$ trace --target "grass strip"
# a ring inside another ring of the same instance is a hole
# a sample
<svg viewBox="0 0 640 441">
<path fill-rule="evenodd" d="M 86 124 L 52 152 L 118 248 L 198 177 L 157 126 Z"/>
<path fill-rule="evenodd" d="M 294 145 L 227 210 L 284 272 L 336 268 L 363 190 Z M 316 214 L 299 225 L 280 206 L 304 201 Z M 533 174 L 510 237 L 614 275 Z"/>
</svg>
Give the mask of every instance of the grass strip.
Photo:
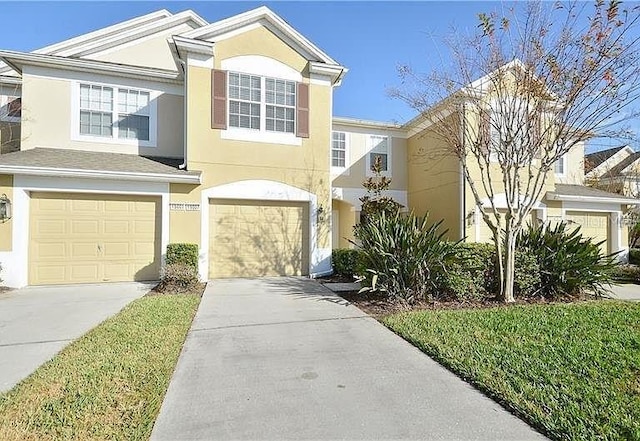
<svg viewBox="0 0 640 441">
<path fill-rule="evenodd" d="M 16 440 L 147 440 L 150 435 L 187 333 L 200 300 L 197 295 L 164 295 L 141 298 L 133 302 L 118 314 L 104 322 L 67 347 L 9 392 L 0 395 L 0 439 L 5 441 Z"/>
<path fill-rule="evenodd" d="M 575 304 L 517 306 L 470 310 L 435 310 L 399 313 L 382 318 L 383 324 L 518 414 L 552 438 L 566 440 L 640 440 L 640 303 L 601 301 Z"/>
</svg>

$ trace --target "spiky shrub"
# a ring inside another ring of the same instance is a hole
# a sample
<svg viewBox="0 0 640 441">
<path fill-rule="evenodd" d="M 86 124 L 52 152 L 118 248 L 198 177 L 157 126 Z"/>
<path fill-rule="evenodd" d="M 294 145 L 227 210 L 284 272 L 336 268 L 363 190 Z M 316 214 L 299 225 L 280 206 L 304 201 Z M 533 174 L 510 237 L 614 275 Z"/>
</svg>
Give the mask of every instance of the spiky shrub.
<svg viewBox="0 0 640 441">
<path fill-rule="evenodd" d="M 431 299 L 440 282 L 446 263 L 455 257 L 455 244 L 444 240 L 445 231 L 440 233 L 441 221 L 434 224 L 429 224 L 427 217 L 422 218 L 414 215 L 397 213 L 390 215 L 383 212 L 378 216 L 369 218 L 367 222 L 359 225 L 355 228 L 355 233 L 360 242 L 362 263 L 368 275 L 363 281 L 363 291 L 378 291 L 385 294 L 392 301 L 409 304 L 424 299 Z"/>
<path fill-rule="evenodd" d="M 518 240 L 518 249 L 528 249 L 530 254 L 535 255 L 540 271 L 540 284 L 537 294 L 549 298 L 555 299 L 575 296 L 589 292 L 597 296 L 601 296 L 606 293 L 613 280 L 617 265 L 615 254 L 609 255 L 604 255 L 599 247 L 604 242 L 594 242 L 590 238 L 581 236 L 580 229 L 569 229 L 566 224 L 561 222 L 553 226 L 544 226 L 532 227 L 522 233 Z"/>
</svg>

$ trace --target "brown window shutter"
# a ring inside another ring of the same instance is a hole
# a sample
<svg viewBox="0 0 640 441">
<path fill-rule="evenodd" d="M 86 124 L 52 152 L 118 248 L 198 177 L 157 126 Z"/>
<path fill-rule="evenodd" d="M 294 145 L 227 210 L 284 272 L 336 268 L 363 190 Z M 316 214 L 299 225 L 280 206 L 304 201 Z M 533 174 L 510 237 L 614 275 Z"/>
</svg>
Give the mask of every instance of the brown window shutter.
<svg viewBox="0 0 640 441">
<path fill-rule="evenodd" d="M 309 88 L 308 84 L 302 83 L 297 83 L 297 104 L 296 108 L 297 128 L 297 137 L 309 138 Z"/>
<path fill-rule="evenodd" d="M 211 79 L 212 82 L 211 87 L 212 101 L 211 99 L 212 110 L 211 108 L 212 116 L 211 127 L 214 129 L 226 129 L 227 127 L 227 79 L 227 72 L 222 70 L 216 70 L 212 70 Z"/>
</svg>

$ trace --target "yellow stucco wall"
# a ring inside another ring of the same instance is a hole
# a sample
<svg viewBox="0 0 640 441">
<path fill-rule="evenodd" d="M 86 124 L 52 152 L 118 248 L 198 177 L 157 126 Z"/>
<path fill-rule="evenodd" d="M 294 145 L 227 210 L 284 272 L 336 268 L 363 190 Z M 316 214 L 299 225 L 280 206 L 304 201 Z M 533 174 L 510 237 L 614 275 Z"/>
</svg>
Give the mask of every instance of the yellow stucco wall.
<svg viewBox="0 0 640 441">
<path fill-rule="evenodd" d="M 5 221 L 0 221 L 0 251 L 12 251 L 12 228 L 13 220 L 10 219 Z M 9 199 L 13 200 L 13 175 L 0 175 L 0 196 L 6 194 Z"/>
<path fill-rule="evenodd" d="M 211 129 L 211 70 L 203 67 L 188 66 L 188 169 L 202 171 L 202 186 L 171 185 L 171 200 L 182 202 L 200 202 L 203 189 L 242 180 L 269 180 L 287 184 L 315 194 L 318 205 L 322 206 L 327 216 L 322 216 L 317 228 L 318 240 L 317 247 L 328 248 L 330 243 L 329 223 L 331 206 L 329 167 L 332 87 L 310 83 L 309 90 L 310 114 L 310 138 L 303 138 L 300 146 L 222 139 L 220 130 Z M 265 28 L 260 27 L 216 44 L 215 53 L 216 67 L 220 67 L 223 60 L 240 55 L 259 55 L 273 58 L 302 73 L 304 82 L 310 82 L 306 73 L 308 61 Z M 186 240 L 199 244 L 200 230 L 199 213 L 171 212 L 171 242 Z"/>
<path fill-rule="evenodd" d="M 333 174 L 333 187 L 362 188 L 362 184 L 367 178 L 367 157 L 370 153 L 369 146 L 369 135 L 388 136 L 391 141 L 391 179 L 390 190 L 407 190 L 408 181 L 407 174 L 407 140 L 398 136 L 394 136 L 394 132 L 368 128 L 356 129 L 343 127 L 334 125 L 334 131 L 345 132 L 347 139 L 347 149 L 346 168 L 338 174 Z"/>
<path fill-rule="evenodd" d="M 446 145 L 441 137 L 431 130 L 426 130 L 409 138 L 407 150 L 408 186 L 408 198 L 409 208 L 419 215 L 429 214 L 430 219 L 434 222 L 444 220 L 442 228 L 448 230 L 447 236 L 454 241 L 461 237 L 460 224 L 460 194 L 461 190 L 459 161 L 447 151 Z"/>
<path fill-rule="evenodd" d="M 142 41 L 116 48 L 101 54 L 91 55 L 84 57 L 103 61 L 140 66 L 161 68 L 162 69 L 176 70 L 176 65 L 170 50 L 167 40 L 171 36 L 186 32 L 192 29 L 190 25 L 184 24 L 163 31 L 148 37 L 143 37 Z"/>
<path fill-rule="evenodd" d="M 343 201 L 333 200 L 332 203 L 332 210 L 338 211 L 339 221 L 339 225 L 333 225 L 333 227 L 339 240 L 332 242 L 332 249 L 341 248 L 353 248 L 352 242 L 348 242 L 354 240 L 353 228 L 356 224 L 357 220 L 357 214 L 351 205 Z"/>
<path fill-rule="evenodd" d="M 22 113 L 22 126 L 21 141 L 23 150 L 42 147 L 135 154 L 170 157 L 183 157 L 183 96 L 161 93 L 157 99 L 157 147 L 144 147 L 133 144 L 125 144 L 117 142 L 104 142 L 80 141 L 72 139 L 72 81 L 67 79 L 47 78 L 25 74 L 23 78 Z M 103 81 L 109 84 L 120 84 L 118 78 L 104 78 Z"/>
</svg>

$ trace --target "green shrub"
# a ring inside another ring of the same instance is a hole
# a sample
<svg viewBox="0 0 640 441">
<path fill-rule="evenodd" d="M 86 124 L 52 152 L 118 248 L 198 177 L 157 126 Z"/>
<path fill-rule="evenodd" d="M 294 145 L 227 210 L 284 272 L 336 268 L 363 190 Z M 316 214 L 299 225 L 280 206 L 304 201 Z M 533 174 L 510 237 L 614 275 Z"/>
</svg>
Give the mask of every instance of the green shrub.
<svg viewBox="0 0 640 441">
<path fill-rule="evenodd" d="M 640 265 L 640 249 L 638 248 L 630 248 L 629 253 L 629 263 L 632 264 L 636 265 Z"/>
<path fill-rule="evenodd" d="M 412 213 L 407 215 L 398 213 L 390 216 L 383 212 L 378 216 L 371 217 L 366 223 L 356 226 L 355 233 L 360 242 L 362 264 L 369 276 L 362 281 L 364 290 L 378 291 L 383 293 L 391 300 L 410 304 L 423 299 L 431 299 L 441 282 L 446 264 L 455 257 L 455 243 L 447 242 L 442 238 L 446 232 L 439 232 L 442 221 L 430 225 L 426 218 L 417 217 Z"/>
<path fill-rule="evenodd" d="M 479 300 L 492 294 L 495 278 L 495 253 L 493 245 L 482 243 L 460 243 L 456 248 L 456 258 L 451 260 L 445 269 L 444 275 L 440 280 L 439 292 L 446 298 L 460 300 Z"/>
<path fill-rule="evenodd" d="M 467 300 L 479 300 L 495 296 L 499 289 L 499 273 L 494 245 L 486 243 L 460 243 L 456 248 L 456 258 L 447 265 L 445 274 L 440 288 L 445 298 L 462 301 Z M 531 295 L 538 289 L 540 282 L 539 268 L 535 256 L 524 250 L 516 250 L 516 269 L 514 281 L 516 294 L 523 297 Z"/>
<path fill-rule="evenodd" d="M 198 245 L 187 243 L 172 243 L 167 245 L 166 262 L 167 265 L 178 264 L 178 263 L 188 265 L 198 270 Z"/>
<path fill-rule="evenodd" d="M 334 273 L 340 275 L 340 276 L 351 277 L 358 273 L 359 257 L 359 251 L 355 249 L 334 249 L 332 252 L 332 264 Z"/>
<path fill-rule="evenodd" d="M 598 296 L 606 292 L 606 286 L 611 284 L 617 264 L 615 255 L 604 256 L 599 247 L 602 242 L 595 243 L 589 238 L 582 237 L 578 229 L 568 230 L 565 223 L 560 223 L 555 226 L 540 226 L 531 228 L 523 232 L 518 241 L 518 249 L 527 249 L 529 253 L 535 256 L 540 270 L 540 286 L 537 293 L 545 297 L 554 298 L 570 297 L 589 291 Z"/>
<path fill-rule="evenodd" d="M 197 269 L 190 265 L 183 263 L 172 263 L 165 266 L 162 272 L 160 283 L 156 289 L 157 291 L 162 292 L 182 293 L 191 291 L 198 286 L 199 281 Z"/>
<path fill-rule="evenodd" d="M 640 283 L 640 266 L 634 265 L 628 264 L 630 265 L 618 265 L 615 269 L 613 278 L 618 282 L 629 283 Z"/>
</svg>

